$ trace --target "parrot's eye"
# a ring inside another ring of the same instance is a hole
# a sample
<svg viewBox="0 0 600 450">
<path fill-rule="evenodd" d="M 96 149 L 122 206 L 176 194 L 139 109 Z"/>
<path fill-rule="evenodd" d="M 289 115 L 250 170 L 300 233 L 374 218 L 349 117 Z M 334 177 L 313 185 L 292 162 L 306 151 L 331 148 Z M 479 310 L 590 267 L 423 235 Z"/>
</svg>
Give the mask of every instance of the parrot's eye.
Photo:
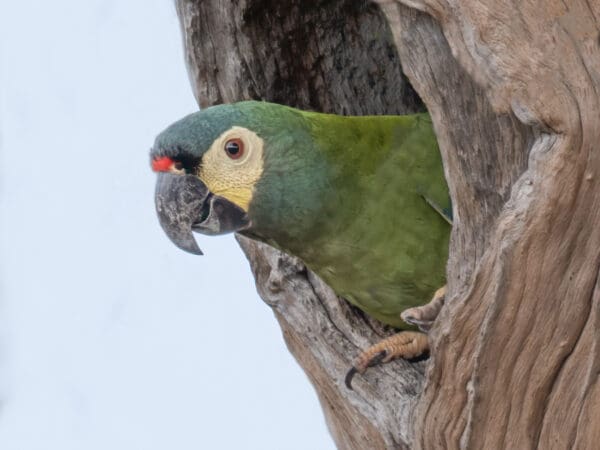
<svg viewBox="0 0 600 450">
<path fill-rule="evenodd" d="M 173 168 L 178 171 L 180 171 L 184 169 L 184 166 L 182 162 L 180 161 L 174 161 L 173 164 Z"/>
<path fill-rule="evenodd" d="M 244 145 L 242 140 L 237 138 L 228 140 L 225 144 L 224 149 L 228 157 L 232 159 L 239 159 L 244 153 Z"/>
</svg>

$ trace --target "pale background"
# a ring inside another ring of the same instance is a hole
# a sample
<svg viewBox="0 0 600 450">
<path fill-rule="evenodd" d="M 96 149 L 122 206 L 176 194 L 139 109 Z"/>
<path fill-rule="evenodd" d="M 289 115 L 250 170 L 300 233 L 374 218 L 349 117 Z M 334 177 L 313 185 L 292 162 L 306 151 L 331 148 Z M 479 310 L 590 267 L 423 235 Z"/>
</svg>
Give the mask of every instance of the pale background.
<svg viewBox="0 0 600 450">
<path fill-rule="evenodd" d="M 171 0 L 13 1 L 0 0 L 0 437 L 0 450 L 103 449 L 333 449 L 317 400 L 305 376 L 287 352 L 272 313 L 257 297 L 247 262 L 232 237 L 199 239 L 205 257 L 190 256 L 175 248 L 160 230 L 153 207 L 154 176 L 149 169 L 148 151 L 156 134 L 171 122 L 196 109 L 184 66 L 178 24 Z"/>
</svg>

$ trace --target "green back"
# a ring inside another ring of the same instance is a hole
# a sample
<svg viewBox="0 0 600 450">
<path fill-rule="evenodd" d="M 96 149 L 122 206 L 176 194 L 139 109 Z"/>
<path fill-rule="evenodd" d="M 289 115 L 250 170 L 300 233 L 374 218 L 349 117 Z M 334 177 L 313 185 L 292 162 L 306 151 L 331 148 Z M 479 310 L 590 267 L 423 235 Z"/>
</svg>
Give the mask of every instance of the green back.
<svg viewBox="0 0 600 450">
<path fill-rule="evenodd" d="M 247 233 L 299 257 L 340 295 L 383 322 L 397 326 L 403 324 L 399 315 L 406 308 L 426 303 L 437 289 L 444 284 L 450 225 L 432 205 L 450 211 L 450 203 L 440 155 L 429 115 L 347 117 L 306 112 L 271 104 L 250 102 L 240 106 L 251 109 L 247 120 L 265 139 L 265 170 L 249 209 L 256 227 Z"/>
</svg>

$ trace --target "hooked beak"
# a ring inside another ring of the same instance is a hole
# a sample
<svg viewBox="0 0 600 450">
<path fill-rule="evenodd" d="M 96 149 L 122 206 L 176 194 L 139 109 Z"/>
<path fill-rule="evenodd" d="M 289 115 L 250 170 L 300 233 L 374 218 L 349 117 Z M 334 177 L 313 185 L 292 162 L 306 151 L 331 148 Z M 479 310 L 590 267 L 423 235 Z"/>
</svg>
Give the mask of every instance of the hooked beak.
<svg viewBox="0 0 600 450">
<path fill-rule="evenodd" d="M 216 235 L 245 229 L 250 226 L 250 221 L 245 211 L 225 198 L 212 194 L 203 182 L 194 175 L 180 175 L 169 173 L 158 173 L 155 195 L 155 204 L 160 224 L 171 241 L 178 247 L 188 252 L 199 255 L 203 254 L 193 236 L 192 231 L 210 235 Z"/>
</svg>

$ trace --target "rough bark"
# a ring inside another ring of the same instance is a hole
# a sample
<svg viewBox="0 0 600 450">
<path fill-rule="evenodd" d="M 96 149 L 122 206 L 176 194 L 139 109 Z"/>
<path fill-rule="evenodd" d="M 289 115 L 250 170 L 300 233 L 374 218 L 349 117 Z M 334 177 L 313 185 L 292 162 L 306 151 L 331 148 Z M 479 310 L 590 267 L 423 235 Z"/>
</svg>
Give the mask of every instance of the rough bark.
<svg viewBox="0 0 600 450">
<path fill-rule="evenodd" d="M 300 261 L 262 244 L 240 236 L 238 239 L 250 261 L 261 297 L 272 307 L 280 324 L 288 347 L 305 371 L 316 390 L 330 431 L 338 447 L 345 449 L 369 449 L 406 448 L 409 437 L 410 416 L 421 388 L 423 377 L 423 364 L 412 364 L 402 361 L 374 370 L 363 380 L 355 379 L 354 392 L 347 389 L 344 384 L 344 377 L 358 348 L 363 348 L 383 337 L 382 327 L 370 320 L 346 302 L 338 299 L 334 292 L 315 275 L 307 270 Z"/>
<path fill-rule="evenodd" d="M 389 332 L 340 300 L 301 263 L 266 246 L 245 239 L 240 242 L 250 260 L 261 296 L 273 307 L 289 347 L 307 373 L 319 395 L 332 434 L 340 448 L 593 448 L 600 435 L 593 418 L 600 413 L 600 292 L 597 281 L 600 264 L 600 193 L 599 174 L 600 5 L 582 0 L 560 2 L 489 0 L 381 0 L 376 4 L 353 1 L 248 0 L 236 2 L 181 0 L 177 1 L 190 76 L 200 106 L 251 98 L 269 100 L 309 109 L 348 114 L 410 113 L 422 105 L 402 74 L 400 66 L 431 112 L 442 152 L 453 202 L 455 219 L 448 266 L 449 300 L 431 332 L 433 350 L 421 396 L 423 364 L 396 362 L 374 370 L 356 383 L 356 392 L 347 391 L 340 382 L 354 352 Z"/>
<path fill-rule="evenodd" d="M 599 315 L 597 282 L 600 258 L 599 200 L 600 139 L 599 114 L 600 63 L 599 32 L 600 4 L 583 1 L 560 2 L 450 1 L 405 1 L 432 16 L 440 26 L 466 78 L 482 87 L 473 91 L 440 89 L 449 78 L 436 76 L 436 57 L 427 59 L 433 73 L 424 72 L 422 60 L 408 69 L 407 74 L 433 114 L 457 214 L 449 275 L 452 302 L 438 322 L 426 388 L 418 406 L 414 447 L 523 448 L 594 448 L 600 435 L 593 418 L 600 414 Z M 406 8 L 396 2 L 382 1 L 403 57 L 410 54 Z M 487 99 L 472 112 L 455 110 L 447 102 L 465 102 L 473 95 Z M 500 202 L 489 202 L 494 196 L 477 190 L 478 185 L 500 188 L 496 180 L 507 180 Z M 469 144 L 453 134 L 457 125 L 471 137 Z M 492 163 L 492 171 L 479 164 L 484 163 Z"/>
</svg>

